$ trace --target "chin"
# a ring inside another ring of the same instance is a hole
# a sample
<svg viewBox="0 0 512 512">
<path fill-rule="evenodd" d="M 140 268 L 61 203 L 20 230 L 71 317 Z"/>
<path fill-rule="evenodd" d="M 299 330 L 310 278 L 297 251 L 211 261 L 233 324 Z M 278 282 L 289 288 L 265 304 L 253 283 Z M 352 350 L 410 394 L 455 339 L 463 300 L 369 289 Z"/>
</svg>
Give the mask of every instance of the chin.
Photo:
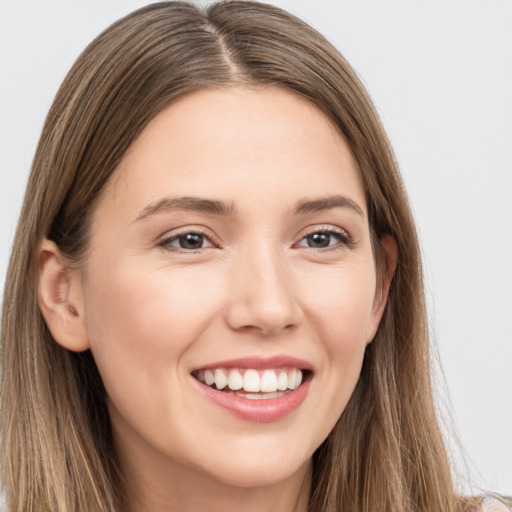
<svg viewBox="0 0 512 512">
<path fill-rule="evenodd" d="M 303 462 L 290 461 L 285 459 L 262 462 L 260 458 L 258 458 L 252 462 L 241 464 L 226 460 L 226 464 L 217 465 L 215 471 L 209 470 L 208 473 L 213 479 L 225 485 L 244 489 L 269 488 L 267 487 L 277 486 L 300 473 L 306 475 L 311 464 L 311 457 Z"/>
</svg>

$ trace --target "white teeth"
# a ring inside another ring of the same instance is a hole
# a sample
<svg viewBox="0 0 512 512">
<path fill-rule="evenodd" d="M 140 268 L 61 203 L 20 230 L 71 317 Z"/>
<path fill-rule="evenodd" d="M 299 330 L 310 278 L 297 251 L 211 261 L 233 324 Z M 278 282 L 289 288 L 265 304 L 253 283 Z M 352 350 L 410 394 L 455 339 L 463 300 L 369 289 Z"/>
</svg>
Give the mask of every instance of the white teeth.
<svg viewBox="0 0 512 512">
<path fill-rule="evenodd" d="M 243 379 L 243 389 L 248 392 L 260 392 L 261 388 L 260 387 L 260 376 L 256 370 L 249 369 L 245 371 Z"/>
<path fill-rule="evenodd" d="M 288 389 L 288 376 L 286 372 L 282 370 L 279 374 L 277 381 L 277 389 L 283 391 L 287 389 Z"/>
<path fill-rule="evenodd" d="M 214 386 L 219 390 L 242 391 L 239 395 L 249 398 L 255 398 L 252 396 L 246 395 L 243 391 L 249 393 L 261 393 L 267 398 L 273 398 L 276 393 L 280 396 L 288 390 L 293 390 L 299 387 L 302 383 L 303 375 L 301 370 L 294 368 L 286 368 L 278 370 L 270 369 L 265 370 L 247 369 L 239 369 L 233 368 L 229 370 L 219 368 L 194 372 L 195 378 L 209 386 Z"/>
<path fill-rule="evenodd" d="M 244 381 L 242 376 L 238 370 L 234 369 L 232 369 L 229 374 L 228 383 L 227 381 L 228 386 L 230 389 L 235 391 L 239 390 L 243 388 L 243 383 Z"/>
<path fill-rule="evenodd" d="M 277 391 L 278 387 L 278 383 L 275 371 L 271 370 L 265 370 L 261 377 L 261 392 L 273 392 Z"/>
<path fill-rule="evenodd" d="M 225 374 L 222 370 L 216 368 L 215 373 L 215 384 L 217 388 L 217 389 L 221 390 L 225 388 L 228 384 L 228 380 Z"/>
<path fill-rule="evenodd" d="M 204 374 L 204 378 L 205 382 L 208 386 L 211 386 L 214 382 L 214 374 L 210 370 L 206 370 Z"/>
<path fill-rule="evenodd" d="M 296 384 L 297 378 L 296 373 L 297 373 L 295 369 L 292 369 L 288 377 L 288 389 L 292 390 L 296 389 L 297 385 Z"/>
<path fill-rule="evenodd" d="M 298 388 L 302 382 L 302 372 L 299 370 L 296 371 L 295 388 Z"/>
</svg>

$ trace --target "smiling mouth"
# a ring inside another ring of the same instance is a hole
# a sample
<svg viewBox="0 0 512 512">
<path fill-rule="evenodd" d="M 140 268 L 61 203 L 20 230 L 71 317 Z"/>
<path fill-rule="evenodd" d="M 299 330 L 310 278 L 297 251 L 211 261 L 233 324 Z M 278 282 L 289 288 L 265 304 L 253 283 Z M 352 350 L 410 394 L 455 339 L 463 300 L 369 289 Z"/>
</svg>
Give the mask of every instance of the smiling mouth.
<svg viewBox="0 0 512 512">
<path fill-rule="evenodd" d="M 285 395 L 298 388 L 304 381 L 308 379 L 311 372 L 293 367 L 284 367 L 282 368 L 261 370 L 240 368 L 213 368 L 205 370 L 197 370 L 192 373 L 193 377 L 203 384 L 213 389 L 245 398 L 255 400 L 278 398 Z"/>
</svg>

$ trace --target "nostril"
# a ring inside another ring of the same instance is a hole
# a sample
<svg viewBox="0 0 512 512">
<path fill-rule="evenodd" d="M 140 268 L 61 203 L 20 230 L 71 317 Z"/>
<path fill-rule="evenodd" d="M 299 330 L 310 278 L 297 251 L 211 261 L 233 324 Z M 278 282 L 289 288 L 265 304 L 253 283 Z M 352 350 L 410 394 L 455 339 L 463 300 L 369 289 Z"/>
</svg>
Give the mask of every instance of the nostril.
<svg viewBox="0 0 512 512">
<path fill-rule="evenodd" d="M 276 309 L 264 308 L 255 304 L 247 304 L 239 303 L 231 306 L 226 318 L 229 327 L 240 332 L 249 333 L 266 337 L 292 331 L 300 324 L 302 317 L 302 312 L 298 306 L 292 305 L 289 307 Z"/>
</svg>

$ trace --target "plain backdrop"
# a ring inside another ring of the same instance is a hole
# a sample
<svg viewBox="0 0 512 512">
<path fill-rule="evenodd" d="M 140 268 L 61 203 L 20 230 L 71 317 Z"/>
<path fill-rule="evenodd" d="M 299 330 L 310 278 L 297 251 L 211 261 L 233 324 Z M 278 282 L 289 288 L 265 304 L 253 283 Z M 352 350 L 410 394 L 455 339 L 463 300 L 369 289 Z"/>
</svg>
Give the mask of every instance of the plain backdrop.
<svg viewBox="0 0 512 512">
<path fill-rule="evenodd" d="M 508 0 L 338 0 L 277 0 L 273 3 L 302 17 L 330 39 L 350 61 L 367 86 L 376 103 L 397 154 L 418 223 L 424 257 L 430 320 L 444 373 L 436 372 L 445 417 L 450 415 L 466 455 L 465 464 L 449 427 L 446 434 L 465 490 L 488 489 L 512 495 L 512 262 L 512 2 Z M 99 32 L 122 15 L 149 2 L 133 0 L 42 1 L 0 0 L 0 285 L 2 289 L 12 241 L 29 170 L 43 121 L 60 82 L 79 53 Z"/>
</svg>

